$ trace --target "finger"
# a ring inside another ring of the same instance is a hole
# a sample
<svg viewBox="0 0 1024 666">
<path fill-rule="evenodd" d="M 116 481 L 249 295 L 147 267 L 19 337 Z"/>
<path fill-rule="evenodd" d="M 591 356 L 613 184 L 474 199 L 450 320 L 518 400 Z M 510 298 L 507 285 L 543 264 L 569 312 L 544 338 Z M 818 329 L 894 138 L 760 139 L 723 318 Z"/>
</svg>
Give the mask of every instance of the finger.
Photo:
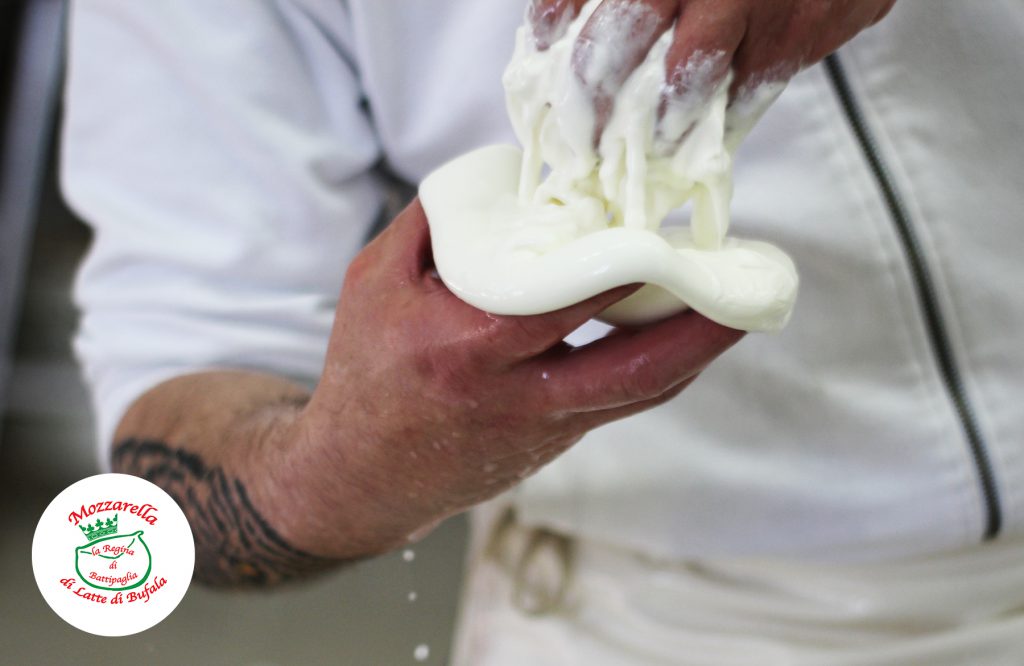
<svg viewBox="0 0 1024 666">
<path fill-rule="evenodd" d="M 631 73 L 641 64 L 659 36 L 669 28 L 677 15 L 679 0 L 604 0 L 588 19 L 574 48 L 572 59 L 574 71 L 593 102 L 596 114 L 594 141 L 595 146 L 611 115 L 615 96 Z"/>
<path fill-rule="evenodd" d="M 730 92 L 732 98 L 749 97 L 754 89 L 764 84 L 788 80 L 801 68 L 816 37 L 815 30 L 823 19 L 828 3 L 802 2 L 792 2 L 786 11 L 779 11 L 778 7 L 769 7 L 763 4 L 755 6 L 748 19 L 748 28 L 741 43 L 737 49 L 732 62 L 734 74 Z"/>
<path fill-rule="evenodd" d="M 891 11 L 896 4 L 896 0 L 886 0 L 871 22 L 871 25 L 875 25 L 886 17 Z"/>
<path fill-rule="evenodd" d="M 588 431 L 615 421 L 633 416 L 671 402 L 698 379 L 701 374 L 698 373 L 683 380 L 659 396 L 643 401 L 619 407 L 601 411 L 581 413 L 574 416 L 578 425 Z"/>
<path fill-rule="evenodd" d="M 682 7 L 674 29 L 673 40 L 666 55 L 666 86 L 661 102 L 657 142 L 660 152 L 671 151 L 677 147 L 729 72 L 733 55 L 743 40 L 746 32 L 747 15 L 731 3 L 724 3 L 713 0 L 689 0 Z"/>
<path fill-rule="evenodd" d="M 517 362 L 540 355 L 559 345 L 565 337 L 611 305 L 632 295 L 641 285 L 627 285 L 604 292 L 584 301 L 550 313 L 528 316 L 507 316 L 485 315 L 494 321 L 493 337 L 489 344 L 507 360 Z"/>
<path fill-rule="evenodd" d="M 704 369 L 711 361 L 738 341 L 745 333 L 715 323 L 694 311 L 688 311 L 644 329 L 600 340 L 557 357 L 553 355 L 537 360 L 529 370 L 540 374 L 545 398 L 555 411 L 582 412 L 613 409 L 653 399 Z"/>
<path fill-rule="evenodd" d="M 878 0 L 837 0 L 831 3 L 793 2 L 789 11 L 778 11 L 777 7 L 762 3 L 756 5 L 749 21 L 751 27 L 736 53 L 733 64 L 736 75 L 732 87 L 733 99 L 751 96 L 752 91 L 761 86 L 787 80 L 800 70 L 816 63 L 840 47 L 863 29 L 880 19 L 893 4 L 887 0 L 880 4 Z"/>
<path fill-rule="evenodd" d="M 838 49 L 862 30 L 873 24 L 879 17 L 879 8 L 877 2 L 866 2 L 862 0 L 847 0 L 838 4 L 814 33 L 816 37 L 805 64 L 808 66 L 817 62 Z"/>
<path fill-rule="evenodd" d="M 528 10 L 528 22 L 532 29 L 535 43 L 538 50 L 545 51 L 555 42 L 564 36 L 570 24 L 578 15 L 586 0 L 532 0 Z"/>
</svg>

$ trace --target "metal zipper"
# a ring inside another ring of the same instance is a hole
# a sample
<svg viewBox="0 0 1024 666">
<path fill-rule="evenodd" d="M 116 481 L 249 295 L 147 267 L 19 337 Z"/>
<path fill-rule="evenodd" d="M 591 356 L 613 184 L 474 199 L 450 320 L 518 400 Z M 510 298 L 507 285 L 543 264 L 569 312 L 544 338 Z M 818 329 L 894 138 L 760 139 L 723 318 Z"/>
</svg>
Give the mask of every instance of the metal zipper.
<svg viewBox="0 0 1024 666">
<path fill-rule="evenodd" d="M 984 541 L 995 539 L 1002 527 L 1002 511 L 991 458 L 952 352 L 951 344 L 943 321 L 935 286 L 924 257 L 919 238 L 890 171 L 884 161 L 852 89 L 842 64 L 836 53 L 825 58 L 825 66 L 831 83 L 880 189 L 895 227 L 908 262 L 933 351 L 945 386 L 958 417 L 973 457 L 986 510 Z"/>
</svg>

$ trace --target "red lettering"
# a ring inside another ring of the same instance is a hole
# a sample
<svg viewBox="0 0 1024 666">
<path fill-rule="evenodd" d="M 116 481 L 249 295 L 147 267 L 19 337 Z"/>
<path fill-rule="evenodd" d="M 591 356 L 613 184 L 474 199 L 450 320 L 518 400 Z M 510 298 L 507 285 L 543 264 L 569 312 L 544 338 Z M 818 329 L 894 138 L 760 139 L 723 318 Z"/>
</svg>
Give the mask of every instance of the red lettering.
<svg viewBox="0 0 1024 666">
<path fill-rule="evenodd" d="M 78 511 L 73 510 L 68 515 L 68 521 L 77 526 L 82 521 L 98 512 L 117 511 L 127 511 L 133 515 L 137 515 L 151 525 L 155 524 L 157 520 L 156 512 L 157 508 L 149 504 L 139 505 L 121 501 L 104 500 L 87 506 L 83 504 Z"/>
<path fill-rule="evenodd" d="M 92 602 L 104 604 L 107 602 L 107 597 L 99 593 L 86 591 L 84 587 L 80 587 L 73 593 L 77 596 Z"/>
</svg>

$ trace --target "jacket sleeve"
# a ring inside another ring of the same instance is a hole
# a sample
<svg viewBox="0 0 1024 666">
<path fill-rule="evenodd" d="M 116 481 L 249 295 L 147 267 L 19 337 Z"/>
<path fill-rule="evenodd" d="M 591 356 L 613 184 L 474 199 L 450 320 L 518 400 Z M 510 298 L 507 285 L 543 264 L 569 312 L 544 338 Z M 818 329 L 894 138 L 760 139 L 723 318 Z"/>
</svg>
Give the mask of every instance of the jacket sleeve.
<svg viewBox="0 0 1024 666">
<path fill-rule="evenodd" d="M 308 3 L 266 0 L 87 0 L 72 4 L 61 166 L 62 187 L 70 206 L 93 228 L 94 241 L 77 277 L 73 298 L 83 314 L 74 345 L 94 400 L 101 465 L 106 469 L 112 436 L 124 411 L 140 395 L 162 381 L 189 372 L 215 368 L 256 369 L 311 382 L 319 375 L 338 293 L 348 261 L 358 251 L 381 209 L 382 195 L 370 171 L 381 152 L 363 105 L 357 72 L 347 51 L 348 27 L 343 3 Z"/>
</svg>

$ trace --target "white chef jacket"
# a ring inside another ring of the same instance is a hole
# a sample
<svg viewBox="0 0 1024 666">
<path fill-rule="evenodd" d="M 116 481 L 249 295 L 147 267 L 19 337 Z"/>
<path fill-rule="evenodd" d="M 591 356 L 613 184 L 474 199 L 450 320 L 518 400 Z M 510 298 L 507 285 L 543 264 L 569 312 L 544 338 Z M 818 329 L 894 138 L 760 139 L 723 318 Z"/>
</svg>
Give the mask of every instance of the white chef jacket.
<svg viewBox="0 0 1024 666">
<path fill-rule="evenodd" d="M 1024 529 L 1024 325 L 1021 155 L 1024 144 L 1024 7 L 1012 1 L 904 0 L 887 20 L 855 39 L 840 55 L 854 105 L 843 104 L 833 76 L 821 65 L 798 75 L 737 156 L 734 232 L 778 244 L 795 258 L 803 287 L 791 325 L 779 336 L 751 335 L 708 369 L 679 399 L 647 413 L 602 428 L 521 486 L 514 497 L 523 522 L 665 558 L 768 557 L 873 561 L 931 553 L 978 543 L 988 527 L 1012 536 Z M 524 11 L 524 0 L 392 2 L 377 0 L 80 0 L 73 3 L 61 176 L 67 199 L 96 232 L 74 292 L 83 319 L 74 345 L 95 398 L 100 454 L 105 461 L 117 422 L 133 399 L 166 378 L 208 368 L 251 368 L 315 382 L 319 373 L 345 265 L 359 249 L 383 206 L 383 187 L 372 167 L 380 162 L 413 184 L 446 160 L 479 145 L 512 140 L 499 80 Z"/>
</svg>

